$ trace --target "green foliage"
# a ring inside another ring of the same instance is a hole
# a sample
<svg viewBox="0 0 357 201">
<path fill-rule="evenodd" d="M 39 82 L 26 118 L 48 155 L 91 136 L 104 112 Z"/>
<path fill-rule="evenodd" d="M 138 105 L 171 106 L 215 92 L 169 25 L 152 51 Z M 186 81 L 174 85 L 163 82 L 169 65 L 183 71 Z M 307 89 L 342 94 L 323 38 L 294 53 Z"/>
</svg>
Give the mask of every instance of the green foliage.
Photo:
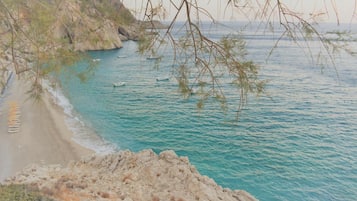
<svg viewBox="0 0 357 201">
<path fill-rule="evenodd" d="M 139 52 L 144 54 L 150 52 L 155 51 L 160 47 L 164 45 L 172 45 L 175 53 L 174 57 L 173 70 L 179 85 L 179 90 L 185 99 L 193 96 L 197 99 L 197 107 L 199 110 L 204 109 L 205 102 L 214 100 L 218 102 L 223 111 L 228 111 L 228 106 L 225 88 L 223 84 L 230 80 L 234 85 L 239 97 L 238 112 L 246 103 L 249 92 L 258 95 L 264 92 L 264 88 L 266 81 L 259 79 L 259 66 L 252 61 L 245 59 L 248 53 L 246 49 L 246 43 L 239 34 L 231 34 L 223 37 L 218 41 L 214 41 L 204 35 L 201 31 L 200 24 L 192 22 L 187 22 L 182 27 L 182 31 L 187 31 L 182 37 L 176 38 L 170 32 L 171 26 L 166 34 L 153 37 L 143 37 L 139 43 Z"/>
<path fill-rule="evenodd" d="M 2 51 L 11 53 L 11 60 L 14 65 L 16 74 L 26 73 L 32 82 L 30 91 L 28 91 L 29 97 L 35 100 L 39 100 L 43 92 L 41 80 L 44 78 L 52 80 L 58 76 L 60 72 L 69 68 L 80 61 L 89 60 L 85 53 L 76 51 L 71 43 L 74 34 L 68 31 L 74 27 L 73 21 L 67 16 L 60 15 L 62 1 L 44 1 L 40 0 L 16 1 L 0 0 L 0 10 L 1 22 L 5 22 L 6 26 L 1 27 L 8 30 L 3 30 L 3 40 L 0 41 L 2 46 Z M 56 36 L 55 32 L 57 27 L 64 27 L 69 38 L 63 38 Z M 86 72 L 91 72 L 95 64 L 92 62 L 88 62 L 88 68 Z M 78 76 L 81 80 L 85 80 L 84 72 L 72 74 Z"/>
<path fill-rule="evenodd" d="M 62 71 L 74 71 L 69 67 L 81 61 L 88 62 L 88 67 L 78 72 L 71 73 L 83 81 L 93 72 L 94 64 L 84 54 L 74 51 L 74 38 L 94 44 L 101 40 L 96 33 L 97 28 L 110 21 L 117 25 L 126 25 L 137 22 L 133 15 L 117 0 L 81 0 L 71 1 L 71 3 L 79 3 L 80 9 L 93 19 L 92 27 L 81 30 L 79 34 L 74 32 L 72 28 L 80 24 L 81 15 L 71 16 L 60 16 L 61 10 L 66 9 L 60 6 L 64 1 L 58 0 L 0 0 L 0 29 L 2 36 L 0 42 L 4 52 L 10 52 L 13 63 L 17 74 L 30 71 L 34 78 L 31 97 L 38 98 L 42 91 L 40 79 L 58 75 Z M 238 35 L 228 35 L 217 41 L 212 40 L 202 32 L 200 15 L 207 17 L 215 23 L 215 21 L 208 11 L 201 7 L 199 1 L 182 0 L 178 3 L 170 1 L 176 14 L 164 34 L 142 34 L 138 40 L 139 53 L 157 56 L 158 50 L 169 44 L 174 51 L 173 70 L 178 82 L 179 90 L 186 99 L 192 96 L 199 97 L 197 108 L 204 108 L 205 101 L 214 99 L 227 111 L 227 99 L 225 89 L 222 85 L 225 80 L 230 79 L 238 93 L 234 100 L 239 100 L 238 111 L 246 104 L 248 95 L 252 93 L 258 95 L 264 92 L 265 80 L 260 80 L 259 73 L 259 66 L 252 61 L 246 59 L 247 52 L 244 40 Z M 266 31 L 274 31 L 274 26 L 277 21 L 283 31 L 271 49 L 270 56 L 281 40 L 287 37 L 299 46 L 304 48 L 313 61 L 329 61 L 334 64 L 334 53 L 343 50 L 353 55 L 357 53 L 349 49 L 349 41 L 357 41 L 347 37 L 348 33 L 335 31 L 336 39 L 330 39 L 316 30 L 314 20 L 304 19 L 302 14 L 293 11 L 280 1 L 255 1 L 248 1 L 228 0 L 226 5 L 235 8 L 240 8 L 239 11 L 251 17 L 251 12 L 255 13 L 255 19 L 259 18 L 266 27 Z M 153 24 L 155 19 L 162 19 L 166 12 L 161 2 L 156 5 L 152 0 L 146 0 L 145 19 Z M 181 30 L 183 37 L 177 38 L 171 33 L 176 22 L 178 16 L 186 16 L 186 20 Z M 309 47 L 311 41 L 321 43 L 321 51 L 315 59 Z M 54 33 L 55 25 L 61 25 L 66 33 L 65 38 L 55 38 Z M 18 65 L 24 61 L 30 65 Z M 110 41 L 100 41 L 105 43 Z"/>
<path fill-rule="evenodd" d="M 142 53 L 154 51 L 161 46 L 163 39 L 174 48 L 174 68 L 179 85 L 180 92 L 187 98 L 193 95 L 192 91 L 199 86 L 200 93 L 193 93 L 201 97 L 196 106 L 203 109 L 205 100 L 206 102 L 211 97 L 218 101 L 225 110 L 227 109 L 227 101 L 225 88 L 221 87 L 226 78 L 231 78 L 233 83 L 237 90 L 237 94 L 239 102 L 238 107 L 238 111 L 246 104 L 247 100 L 248 94 L 254 94 L 259 95 L 263 93 L 267 80 L 259 80 L 259 67 L 254 62 L 246 59 L 247 51 L 245 47 L 245 41 L 238 35 L 229 35 L 224 37 L 218 41 L 213 41 L 203 33 L 200 27 L 200 14 L 213 20 L 211 24 L 216 24 L 212 16 L 200 5 L 199 1 L 190 1 L 184 0 L 179 3 L 171 3 L 175 8 L 176 15 L 169 26 L 165 34 L 160 37 L 153 37 L 141 39 L 141 44 L 138 51 Z M 317 63 L 323 61 L 330 61 L 334 66 L 334 58 L 333 54 L 339 50 L 343 50 L 353 55 L 355 53 L 349 48 L 347 43 L 341 43 L 345 34 L 340 32 L 336 32 L 337 39 L 333 40 L 329 39 L 315 28 L 314 18 L 308 19 L 303 18 L 303 14 L 295 12 L 280 1 L 262 1 L 261 3 L 252 1 L 245 1 L 244 6 L 238 1 L 227 1 L 227 6 L 238 7 L 240 11 L 250 16 L 252 10 L 255 14 L 255 19 L 262 19 L 261 25 L 265 27 L 265 31 L 269 31 L 274 32 L 274 21 L 279 24 L 283 31 L 268 55 L 270 56 L 283 38 L 288 38 L 306 51 L 306 55 L 310 56 L 312 61 L 317 61 Z M 156 4 L 152 1 L 148 0 L 145 12 L 146 19 L 149 21 L 156 17 L 159 18 L 162 13 L 158 13 L 161 3 Z M 185 33 L 182 37 L 176 38 L 171 34 L 172 28 L 176 23 L 176 17 L 180 15 L 186 16 L 185 22 L 180 31 Z M 321 45 L 321 52 L 316 59 L 310 48 L 311 42 L 317 42 Z M 203 86 L 199 83 L 209 83 Z M 254 7 L 258 9 L 247 9 Z"/>
<path fill-rule="evenodd" d="M 37 191 L 30 188 L 24 185 L 0 185 L 0 201 L 49 201 L 53 200 L 42 195 Z"/>
<path fill-rule="evenodd" d="M 114 22 L 118 25 L 128 25 L 135 22 L 136 21 L 135 17 L 131 14 L 129 10 L 125 9 L 124 10 L 124 6 L 120 1 L 110 0 L 103 1 L 93 0 L 80 0 L 81 8 L 83 11 L 87 10 L 91 10 L 95 9 L 97 11 L 95 12 L 88 12 L 93 14 L 92 15 L 92 16 L 97 18 L 98 20 L 98 16 L 104 20 L 108 19 Z"/>
<path fill-rule="evenodd" d="M 37 1 L 35 1 L 27 11 L 28 13 L 29 23 L 27 31 L 27 33 L 32 39 L 36 40 L 39 45 L 40 46 L 46 44 L 47 41 L 49 37 L 52 37 L 51 29 L 50 28 L 52 27 L 56 20 L 55 15 L 52 14 L 56 12 L 55 7 L 53 7 L 47 4 Z"/>
</svg>

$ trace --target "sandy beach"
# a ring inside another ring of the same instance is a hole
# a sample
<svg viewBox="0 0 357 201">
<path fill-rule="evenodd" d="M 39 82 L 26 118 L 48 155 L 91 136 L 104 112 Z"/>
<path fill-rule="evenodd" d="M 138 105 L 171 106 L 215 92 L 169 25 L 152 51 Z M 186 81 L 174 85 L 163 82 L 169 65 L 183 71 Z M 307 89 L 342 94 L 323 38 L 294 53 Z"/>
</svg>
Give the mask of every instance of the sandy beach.
<svg viewBox="0 0 357 201">
<path fill-rule="evenodd" d="M 25 79 L 18 79 L 15 75 L 8 87 L 7 91 L 0 100 L 0 182 L 31 164 L 35 163 L 40 164 L 58 164 L 65 165 L 72 160 L 77 160 L 83 156 L 93 154 L 94 152 L 81 146 L 72 140 L 73 133 L 67 127 L 65 121 L 65 115 L 62 108 L 53 103 L 51 98 L 47 92 L 42 96 L 42 101 L 34 102 L 27 93 L 30 83 L 26 83 Z M 9 122 L 15 106 L 19 116 L 16 116 L 19 129 L 13 133 L 8 132 Z"/>
</svg>

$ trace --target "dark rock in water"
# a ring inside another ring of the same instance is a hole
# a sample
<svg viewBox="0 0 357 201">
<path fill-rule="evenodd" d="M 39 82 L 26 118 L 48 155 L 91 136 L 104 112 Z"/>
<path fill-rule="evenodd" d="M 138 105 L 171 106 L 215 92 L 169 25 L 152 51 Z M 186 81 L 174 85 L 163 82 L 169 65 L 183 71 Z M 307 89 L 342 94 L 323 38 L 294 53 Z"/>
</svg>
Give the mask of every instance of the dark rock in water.
<svg viewBox="0 0 357 201">
<path fill-rule="evenodd" d="M 139 36 L 139 31 L 138 33 L 139 28 L 138 25 L 134 25 L 132 26 L 119 26 L 118 28 L 118 32 L 120 37 L 123 41 L 128 40 L 134 40 L 134 41 L 138 40 Z"/>
</svg>

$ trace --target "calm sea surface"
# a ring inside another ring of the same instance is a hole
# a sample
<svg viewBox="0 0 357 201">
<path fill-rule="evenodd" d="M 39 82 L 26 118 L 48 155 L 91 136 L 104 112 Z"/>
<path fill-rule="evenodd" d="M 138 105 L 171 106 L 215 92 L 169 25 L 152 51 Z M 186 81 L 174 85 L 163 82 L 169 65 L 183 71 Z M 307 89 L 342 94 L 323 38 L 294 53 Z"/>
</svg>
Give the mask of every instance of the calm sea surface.
<svg viewBox="0 0 357 201">
<path fill-rule="evenodd" d="M 279 29 L 274 33 L 256 33 L 256 26 L 244 31 L 250 58 L 261 65 L 261 78 L 269 80 L 266 88 L 267 93 L 259 97 L 250 96 L 248 104 L 241 113 L 239 122 L 234 121 L 237 101 L 229 102 L 230 109 L 225 115 L 220 108 L 218 103 L 207 102 L 203 111 L 196 108 L 197 96 L 185 100 L 178 91 L 178 85 L 175 79 L 158 83 L 155 78 L 172 74 L 172 51 L 164 50 L 160 68 L 155 68 L 155 63 L 136 53 L 137 44 L 133 42 L 126 42 L 121 50 L 91 52 L 92 57 L 100 60 L 93 76 L 86 82 L 82 84 L 76 79 L 65 76 L 62 81 L 62 91 L 54 91 L 58 101 L 66 110 L 69 117 L 67 122 L 76 133 L 75 140 L 102 153 L 127 149 L 134 151 L 145 149 L 152 149 L 158 153 L 167 149 L 175 150 L 178 155 L 187 156 L 201 173 L 213 178 L 219 185 L 233 189 L 245 189 L 260 200 L 310 200 L 330 200 L 351 201 L 357 199 L 357 59 L 343 53 L 337 54 L 335 60 L 337 71 L 330 65 L 323 68 L 313 63 L 306 44 L 302 43 L 301 49 L 288 40 L 283 40 L 266 62 L 270 49 L 279 36 Z M 230 29 L 205 26 L 205 30 L 214 40 L 235 29 L 239 30 L 239 24 L 230 24 Z M 309 41 L 310 50 L 315 54 L 321 48 L 316 46 L 316 42 Z M 228 82 L 224 86 L 228 91 L 227 96 L 237 100 Z M 113 88 L 112 82 L 126 82 L 126 86 Z M 357 42 L 348 42 L 355 47 Z M 78 64 L 77 69 L 84 68 Z M 316 55 L 315 62 L 320 58 Z"/>
</svg>

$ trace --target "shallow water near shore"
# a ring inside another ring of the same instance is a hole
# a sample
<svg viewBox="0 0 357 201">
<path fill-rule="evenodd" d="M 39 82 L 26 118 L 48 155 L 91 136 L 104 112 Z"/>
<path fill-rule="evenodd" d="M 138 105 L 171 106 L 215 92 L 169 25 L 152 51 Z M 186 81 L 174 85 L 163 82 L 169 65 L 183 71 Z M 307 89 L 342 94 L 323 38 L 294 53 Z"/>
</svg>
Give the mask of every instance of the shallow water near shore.
<svg viewBox="0 0 357 201">
<path fill-rule="evenodd" d="M 268 64 L 265 60 L 275 37 L 271 35 L 254 36 L 254 32 L 247 32 L 246 38 L 250 58 L 261 64 L 262 79 L 268 79 L 267 94 L 260 97 L 251 96 L 247 105 L 242 112 L 237 123 L 234 118 L 236 110 L 234 106 L 237 102 L 229 102 L 230 110 L 225 114 L 216 103 L 207 103 L 202 111 L 196 109 L 197 97 L 184 99 L 178 91 L 178 85 L 175 79 L 158 82 L 156 78 L 172 75 L 170 54 L 164 55 L 159 69 L 155 68 L 155 62 L 136 54 L 136 42 L 124 42 L 124 48 L 119 50 L 90 52 L 94 59 L 100 59 L 94 76 L 82 84 L 76 79 L 62 79 L 62 91 L 70 102 L 62 105 L 69 110 L 69 121 L 76 134 L 76 139 L 99 152 L 110 152 L 117 149 L 129 149 L 133 151 L 139 151 L 143 149 L 152 149 L 157 152 L 172 148 L 178 155 L 187 156 L 200 172 L 214 179 L 219 185 L 233 189 L 244 189 L 260 200 L 355 200 L 357 195 L 357 83 L 356 58 L 342 54 L 335 59 L 338 75 L 333 67 L 326 67 L 322 74 L 320 66 L 314 66 L 304 52 L 288 41 L 283 41 L 282 46 L 271 55 Z M 219 37 L 225 32 L 220 29 L 212 29 L 211 37 Z M 126 82 L 125 86 L 113 88 L 112 82 Z M 86 135 L 89 129 L 101 137 Z M 228 96 L 235 100 L 233 91 Z M 226 83 L 225 87 L 229 89 L 230 85 Z"/>
</svg>

